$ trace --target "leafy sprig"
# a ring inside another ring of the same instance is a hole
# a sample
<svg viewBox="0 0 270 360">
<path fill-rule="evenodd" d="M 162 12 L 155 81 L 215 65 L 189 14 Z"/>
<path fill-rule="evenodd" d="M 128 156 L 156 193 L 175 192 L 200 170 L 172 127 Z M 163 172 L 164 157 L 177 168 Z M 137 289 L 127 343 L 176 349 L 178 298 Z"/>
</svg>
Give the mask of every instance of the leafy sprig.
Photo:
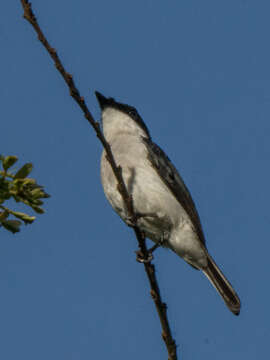
<svg viewBox="0 0 270 360">
<path fill-rule="evenodd" d="M 0 165 L 2 165 L 0 169 L 0 227 L 2 226 L 13 233 L 20 231 L 21 223 L 30 224 L 35 220 L 36 216 L 31 216 L 25 213 L 12 210 L 4 205 L 6 201 L 12 198 L 17 202 L 21 202 L 30 207 L 37 213 L 41 214 L 45 211 L 40 207 L 44 204 L 42 199 L 50 197 L 44 190 L 42 186 L 38 185 L 35 179 L 28 177 L 34 166 L 30 163 L 26 163 L 17 171 L 11 169 L 12 167 L 18 160 L 17 156 L 6 156 L 0 155 Z"/>
</svg>

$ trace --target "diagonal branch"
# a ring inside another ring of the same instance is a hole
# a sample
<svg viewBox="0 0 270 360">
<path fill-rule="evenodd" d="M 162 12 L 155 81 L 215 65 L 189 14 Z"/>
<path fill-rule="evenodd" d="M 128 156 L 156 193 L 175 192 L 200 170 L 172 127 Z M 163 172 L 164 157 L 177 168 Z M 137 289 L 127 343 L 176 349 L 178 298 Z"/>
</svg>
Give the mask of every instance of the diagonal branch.
<svg viewBox="0 0 270 360">
<path fill-rule="evenodd" d="M 101 130 L 99 123 L 95 121 L 78 89 L 75 85 L 72 75 L 66 71 L 55 49 L 51 47 L 48 41 L 42 31 L 32 10 L 31 3 L 27 0 L 20 0 L 24 11 L 24 18 L 32 25 L 36 32 L 39 40 L 47 50 L 53 60 L 58 71 L 60 72 L 68 87 L 71 95 L 83 112 L 85 117 L 94 129 L 106 152 L 107 158 L 111 166 L 118 183 L 118 190 L 122 197 L 126 208 L 127 213 L 131 221 L 133 229 L 137 238 L 141 256 L 144 259 L 149 259 L 149 252 L 147 249 L 144 236 L 137 226 L 137 218 L 133 208 L 133 203 L 131 194 L 129 194 L 122 176 L 122 171 L 121 167 L 117 165 L 113 156 L 110 145 L 106 140 Z M 162 301 L 159 287 L 155 273 L 155 266 L 149 261 L 144 261 L 144 265 L 150 285 L 151 290 L 150 292 L 156 307 L 159 316 L 162 329 L 162 336 L 167 348 L 169 360 L 177 360 L 176 345 L 171 333 L 170 327 L 167 316 L 167 306 Z"/>
</svg>

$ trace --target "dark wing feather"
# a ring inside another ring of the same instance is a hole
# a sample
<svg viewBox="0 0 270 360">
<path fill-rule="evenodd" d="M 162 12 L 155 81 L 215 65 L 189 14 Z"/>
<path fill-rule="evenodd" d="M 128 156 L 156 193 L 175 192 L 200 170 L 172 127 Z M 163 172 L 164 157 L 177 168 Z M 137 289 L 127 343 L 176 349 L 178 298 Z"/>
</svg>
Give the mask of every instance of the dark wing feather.
<svg viewBox="0 0 270 360">
<path fill-rule="evenodd" d="M 191 220 L 199 238 L 205 245 L 205 240 L 199 216 L 194 203 L 190 194 L 187 188 L 178 172 L 170 160 L 161 148 L 149 139 L 143 137 L 142 139 L 146 146 L 148 150 L 148 157 L 151 163 L 151 164 L 165 184 L 169 189 L 185 210 Z"/>
</svg>

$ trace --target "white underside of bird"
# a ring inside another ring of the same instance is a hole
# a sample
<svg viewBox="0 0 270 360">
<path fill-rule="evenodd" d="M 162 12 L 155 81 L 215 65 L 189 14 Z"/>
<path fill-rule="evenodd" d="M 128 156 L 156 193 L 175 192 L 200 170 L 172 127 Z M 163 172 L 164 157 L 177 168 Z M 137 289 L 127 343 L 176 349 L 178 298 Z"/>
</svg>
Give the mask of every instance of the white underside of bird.
<svg viewBox="0 0 270 360">
<path fill-rule="evenodd" d="M 112 107 L 108 107 L 102 110 L 102 120 L 104 136 L 110 145 L 117 165 L 121 167 L 124 181 L 128 191 L 132 195 L 134 211 L 138 215 L 138 225 L 148 238 L 172 250 L 195 268 L 202 270 L 220 294 L 231 311 L 237 315 L 240 309 L 240 300 L 229 282 L 208 253 L 203 236 L 199 239 L 198 231 L 184 207 L 179 200 L 168 187 L 149 158 L 149 150 L 142 139 L 148 136 L 144 128 L 131 119 L 129 115 Z M 117 188 L 117 182 L 104 151 L 103 152 L 101 162 L 101 179 L 105 194 L 110 203 L 114 209 L 127 224 L 130 220 L 126 212 L 122 197 Z M 191 197 L 187 200 L 192 202 Z"/>
</svg>

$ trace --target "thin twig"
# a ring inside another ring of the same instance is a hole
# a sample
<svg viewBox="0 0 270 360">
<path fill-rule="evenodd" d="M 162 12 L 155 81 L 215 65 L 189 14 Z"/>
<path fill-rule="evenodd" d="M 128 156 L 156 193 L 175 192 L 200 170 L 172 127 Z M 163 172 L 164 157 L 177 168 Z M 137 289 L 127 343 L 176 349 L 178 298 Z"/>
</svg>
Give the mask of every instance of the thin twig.
<svg viewBox="0 0 270 360">
<path fill-rule="evenodd" d="M 141 254 L 143 259 L 148 259 L 150 255 L 145 244 L 145 238 L 137 226 L 137 219 L 133 207 L 133 203 L 131 194 L 129 194 L 122 176 L 122 168 L 116 164 L 109 144 L 103 135 L 99 123 L 95 121 L 78 89 L 75 85 L 72 75 L 66 71 L 55 49 L 51 47 L 42 31 L 32 10 L 31 3 L 26 0 L 21 0 L 21 3 L 24 10 L 24 18 L 32 25 L 36 32 L 40 41 L 44 46 L 53 60 L 57 69 L 61 74 L 69 88 L 70 94 L 79 106 L 83 112 L 85 117 L 94 129 L 106 152 L 107 158 L 111 166 L 118 183 L 118 189 L 123 199 L 127 213 L 133 225 L 133 229 L 136 235 Z M 162 301 L 158 284 L 155 273 L 155 267 L 149 260 L 143 264 L 149 280 L 151 290 L 150 292 L 153 299 L 159 316 L 162 329 L 162 336 L 167 348 L 169 360 L 177 360 L 176 345 L 172 336 L 167 316 L 167 306 Z"/>
</svg>

